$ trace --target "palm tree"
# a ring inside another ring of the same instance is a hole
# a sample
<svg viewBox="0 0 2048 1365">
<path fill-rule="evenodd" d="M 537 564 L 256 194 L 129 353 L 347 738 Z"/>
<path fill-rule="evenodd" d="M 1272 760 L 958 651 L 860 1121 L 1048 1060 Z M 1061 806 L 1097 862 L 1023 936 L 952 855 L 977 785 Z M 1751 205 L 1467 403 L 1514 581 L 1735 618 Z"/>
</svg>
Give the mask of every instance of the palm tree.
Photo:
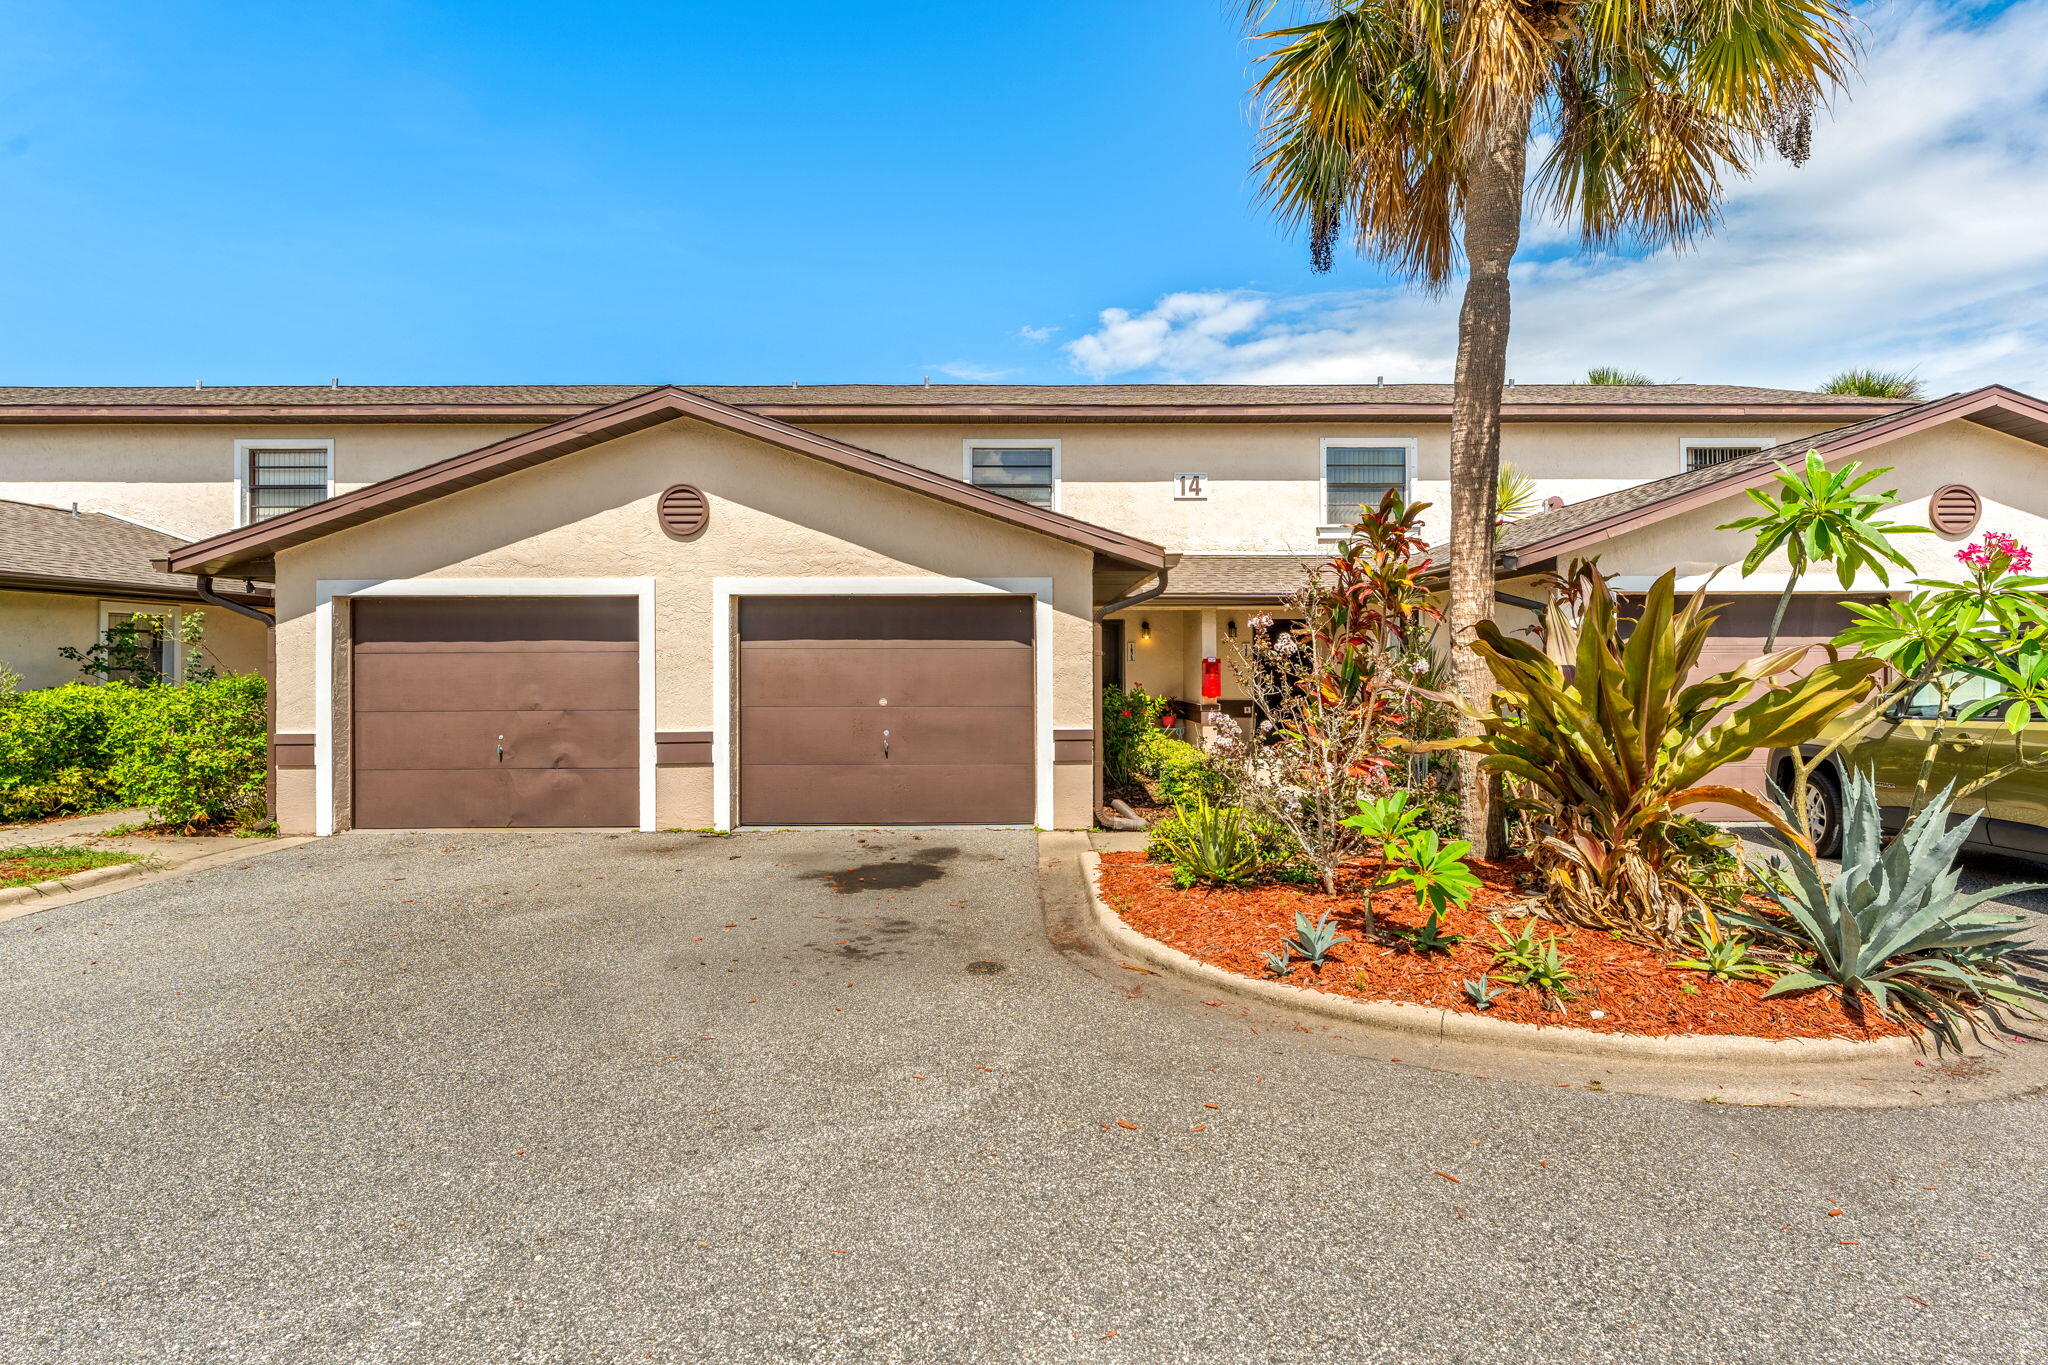
<svg viewBox="0 0 2048 1365">
<path fill-rule="evenodd" d="M 1526 192 L 1577 227 L 1587 250 L 1629 241 L 1650 248 L 1678 244 L 1707 230 L 1716 218 L 1724 175 L 1741 175 L 1772 146 L 1796 162 L 1805 160 L 1814 108 L 1843 80 L 1854 54 L 1849 15 L 1837 0 L 1752 0 L 1740 5 L 1660 0 L 1292 0 L 1308 21 L 1253 34 L 1263 43 L 1261 171 L 1266 197 L 1284 222 L 1307 229 L 1312 264 L 1327 271 L 1339 236 L 1348 234 L 1357 250 L 1432 289 L 1445 289 L 1461 265 L 1467 273 L 1459 318 L 1451 433 L 1451 524 L 1448 620 L 1454 643 L 1469 643 L 1493 610 L 1499 424 L 1510 321 L 1509 269 L 1519 246 Z M 1463 830 L 1483 857 L 1503 849 L 1498 797 L 1471 762 L 1465 763 Z M 1468 649 L 1454 650 L 1458 689 L 1475 712 L 1484 710 L 1493 686 L 1483 659 Z M 1241 0 L 1249 27 L 1257 30 L 1284 0 Z M 1532 177 L 1527 162 L 1532 137 L 1543 137 L 1544 154 Z"/>
<path fill-rule="evenodd" d="M 1598 366 L 1590 369 L 1584 382 L 1591 385 L 1646 385 L 1653 382 L 1646 373 L 1609 366 Z"/>
<path fill-rule="evenodd" d="M 1870 368 L 1850 368 L 1839 371 L 1821 385 L 1819 392 L 1875 398 L 1919 401 L 1924 393 L 1922 382 L 1908 372 L 1882 370 Z"/>
</svg>

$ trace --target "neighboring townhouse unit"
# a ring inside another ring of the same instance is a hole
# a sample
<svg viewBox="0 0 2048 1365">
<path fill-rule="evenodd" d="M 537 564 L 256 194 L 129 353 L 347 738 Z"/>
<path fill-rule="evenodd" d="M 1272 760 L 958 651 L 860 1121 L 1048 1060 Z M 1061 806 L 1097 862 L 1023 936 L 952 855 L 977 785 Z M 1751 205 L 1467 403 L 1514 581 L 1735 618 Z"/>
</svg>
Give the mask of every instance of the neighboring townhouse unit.
<svg viewBox="0 0 2048 1365">
<path fill-rule="evenodd" d="M 128 519 L 162 536 L 163 581 L 242 605 L 274 584 L 278 814 L 290 830 L 359 826 L 1003 823 L 1077 826 L 1093 819 L 1098 686 L 1116 680 L 1199 704 L 1206 658 L 1224 658 L 1250 615 L 1282 604 L 1352 517 L 1392 485 L 1447 510 L 1449 386 L 611 386 L 0 390 L 0 495 L 73 520 Z M 1920 405 L 1748 387 L 1513 385 L 1505 394 L 1503 455 L 1560 506 L 1507 528 L 1501 572 L 1512 595 L 1562 555 L 1596 553 L 1629 584 L 1672 566 L 1695 578 L 1741 559 L 1726 522 L 1775 458 L 1807 447 L 1896 465 L 1909 504 L 1976 499 L 1973 527 L 2029 532 L 2048 511 L 2038 472 L 2048 428 L 2034 399 L 1996 389 Z M 0 660 L 46 683 L 59 629 L 26 626 L 37 592 L 74 599 L 79 644 L 131 595 L 117 575 L 50 588 L 36 537 L 0 535 Z M 1725 651 L 1754 650 L 1753 613 L 1739 607 L 1784 583 L 1769 565 L 1750 581 L 1716 580 L 1731 596 Z M 1820 582 L 1796 619 L 1820 633 L 1840 596 Z M 1913 548 L 1932 564 L 1955 550 L 1953 531 Z M 1243 704 L 1225 667 L 1222 705 Z M 264 627 L 237 615 L 223 632 Z"/>
</svg>

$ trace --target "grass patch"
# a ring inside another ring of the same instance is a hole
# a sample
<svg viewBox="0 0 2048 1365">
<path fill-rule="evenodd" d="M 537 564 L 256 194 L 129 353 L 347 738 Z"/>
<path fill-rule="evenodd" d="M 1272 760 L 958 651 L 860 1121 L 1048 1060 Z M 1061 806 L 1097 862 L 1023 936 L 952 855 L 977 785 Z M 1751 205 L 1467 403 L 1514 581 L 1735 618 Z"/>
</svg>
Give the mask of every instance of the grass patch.
<svg viewBox="0 0 2048 1365">
<path fill-rule="evenodd" d="M 140 861 L 139 855 L 70 846 L 26 846 L 0 849 L 0 889 L 24 886 L 57 879 L 90 869 Z"/>
</svg>

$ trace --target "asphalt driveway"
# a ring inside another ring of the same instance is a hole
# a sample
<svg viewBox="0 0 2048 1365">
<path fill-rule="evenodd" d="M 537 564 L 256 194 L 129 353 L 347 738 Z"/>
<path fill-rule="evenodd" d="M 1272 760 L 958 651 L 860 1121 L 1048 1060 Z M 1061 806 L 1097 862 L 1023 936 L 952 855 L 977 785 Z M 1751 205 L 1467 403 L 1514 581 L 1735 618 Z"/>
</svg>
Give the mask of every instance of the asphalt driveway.
<svg viewBox="0 0 2048 1365">
<path fill-rule="evenodd" d="M 0 1358 L 10 1361 L 1205 1360 L 2048 1360 L 2048 1107 L 2039 1096 L 1962 1107 L 1882 1110 L 1744 1108 L 1430 1072 L 1183 1000 L 1047 931 L 1029 834 L 940 835 L 351 835 L 0 924 Z"/>
</svg>

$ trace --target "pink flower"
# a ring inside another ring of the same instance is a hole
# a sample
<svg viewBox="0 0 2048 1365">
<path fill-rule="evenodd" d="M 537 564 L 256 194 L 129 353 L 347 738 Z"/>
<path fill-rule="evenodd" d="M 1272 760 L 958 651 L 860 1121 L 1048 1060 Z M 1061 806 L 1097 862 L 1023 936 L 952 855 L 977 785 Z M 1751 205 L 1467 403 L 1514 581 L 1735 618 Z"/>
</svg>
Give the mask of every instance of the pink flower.
<svg viewBox="0 0 2048 1365">
<path fill-rule="evenodd" d="M 1999 532 L 1986 532 L 1980 539 L 1956 554 L 1959 562 L 1990 577 L 2011 573 L 2023 574 L 2031 570 L 2032 553 L 2011 535 Z"/>
</svg>

